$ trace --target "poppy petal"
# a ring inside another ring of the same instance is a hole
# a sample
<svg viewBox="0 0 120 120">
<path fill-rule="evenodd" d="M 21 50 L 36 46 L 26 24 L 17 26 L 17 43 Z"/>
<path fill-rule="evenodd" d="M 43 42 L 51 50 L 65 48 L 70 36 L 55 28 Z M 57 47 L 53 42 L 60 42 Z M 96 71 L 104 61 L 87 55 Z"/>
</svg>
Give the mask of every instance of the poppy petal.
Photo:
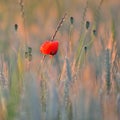
<svg viewBox="0 0 120 120">
<path fill-rule="evenodd" d="M 47 41 L 43 43 L 40 48 L 40 52 L 43 54 L 50 55 L 55 55 L 56 54 L 58 50 L 59 42 L 57 41 Z"/>
</svg>

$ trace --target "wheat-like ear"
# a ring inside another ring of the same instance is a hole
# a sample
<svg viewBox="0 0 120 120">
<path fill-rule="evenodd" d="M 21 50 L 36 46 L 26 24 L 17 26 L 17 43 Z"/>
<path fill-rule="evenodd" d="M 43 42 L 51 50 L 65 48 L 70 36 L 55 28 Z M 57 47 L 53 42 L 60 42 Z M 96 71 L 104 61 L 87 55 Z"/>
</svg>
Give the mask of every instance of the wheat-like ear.
<svg viewBox="0 0 120 120">
<path fill-rule="evenodd" d="M 110 59 L 110 50 L 108 48 L 106 51 L 106 65 L 105 63 L 106 69 L 106 81 L 107 93 L 109 94 L 111 87 L 111 75 L 110 70 L 111 72 Z"/>
<path fill-rule="evenodd" d="M 28 49 L 29 45 L 28 32 L 26 28 L 27 28 L 26 20 L 25 11 L 24 0 L 18 0 L 18 3 L 20 7 L 20 11 L 22 20 L 23 24 L 22 22 L 23 26 L 23 28 L 25 35 L 24 33 L 25 37 L 24 40 L 25 38 L 25 44 L 24 42 L 26 50 Z"/>
<path fill-rule="evenodd" d="M 19 1 L 21 15 L 23 19 L 23 22 L 25 20 L 24 16 L 25 18 L 24 13 L 24 7 L 23 0 L 19 0 L 18 3 Z"/>
<path fill-rule="evenodd" d="M 8 87 L 8 80 L 5 75 L 4 72 L 4 64 L 3 66 L 4 62 L 4 59 L 2 55 L 0 57 L 0 88 L 2 85 L 3 89 L 4 87 Z"/>
<path fill-rule="evenodd" d="M 63 17 L 58 24 L 58 25 L 55 32 L 52 37 L 51 40 L 52 41 L 53 41 L 57 33 L 61 26 L 64 21 L 67 14 L 66 12 Z"/>
<path fill-rule="evenodd" d="M 69 89 L 72 78 L 71 74 L 71 70 L 68 58 L 66 56 L 65 60 L 66 64 L 66 71 L 67 79 L 65 80 L 64 89 L 64 97 L 65 107 L 67 107 L 69 100 Z"/>
<path fill-rule="evenodd" d="M 25 18 L 24 3 L 23 0 L 18 0 L 18 3 L 20 7 L 20 12 L 23 24 L 24 29 L 23 27 L 25 34 L 25 46 L 27 46 L 27 40 L 26 37 L 27 39 L 26 30 L 26 25 L 25 21 L 26 23 Z"/>
<path fill-rule="evenodd" d="M 118 119 L 120 119 L 120 93 L 118 93 L 116 103 L 117 101 L 117 106 L 116 104 L 117 107 Z"/>
<path fill-rule="evenodd" d="M 7 87 L 8 83 L 8 81 L 5 77 L 5 76 L 1 71 L 0 74 L 0 85 L 3 87 Z"/>
</svg>

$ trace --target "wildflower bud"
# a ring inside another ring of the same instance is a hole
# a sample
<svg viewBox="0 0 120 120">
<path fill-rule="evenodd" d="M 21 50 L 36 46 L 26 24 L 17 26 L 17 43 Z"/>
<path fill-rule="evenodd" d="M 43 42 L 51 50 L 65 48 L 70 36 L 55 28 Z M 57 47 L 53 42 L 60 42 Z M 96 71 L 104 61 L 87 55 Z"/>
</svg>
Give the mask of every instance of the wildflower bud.
<svg viewBox="0 0 120 120">
<path fill-rule="evenodd" d="M 84 47 L 85 53 L 87 50 L 87 46 Z"/>
<path fill-rule="evenodd" d="M 87 46 L 84 47 L 85 55 L 87 52 Z"/>
<path fill-rule="evenodd" d="M 31 53 L 32 52 L 32 48 L 30 47 L 28 47 L 28 53 Z"/>
<path fill-rule="evenodd" d="M 17 32 L 18 27 L 17 23 L 16 25 L 15 23 L 14 27 Z"/>
<path fill-rule="evenodd" d="M 93 33 L 96 37 L 97 33 L 95 29 L 94 28 Z"/>
<path fill-rule="evenodd" d="M 72 25 L 74 22 L 74 18 L 72 17 L 70 17 L 70 21 Z"/>
<path fill-rule="evenodd" d="M 25 52 L 25 58 L 28 58 L 28 52 Z"/>
<path fill-rule="evenodd" d="M 90 22 L 88 21 L 86 21 L 86 28 L 87 30 L 90 26 Z"/>
</svg>

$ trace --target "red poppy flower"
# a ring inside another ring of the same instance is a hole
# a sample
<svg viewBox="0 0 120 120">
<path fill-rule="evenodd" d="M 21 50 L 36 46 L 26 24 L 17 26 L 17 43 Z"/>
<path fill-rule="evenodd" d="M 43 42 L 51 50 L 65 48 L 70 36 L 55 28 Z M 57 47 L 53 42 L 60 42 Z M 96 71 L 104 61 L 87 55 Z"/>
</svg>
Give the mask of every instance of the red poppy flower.
<svg viewBox="0 0 120 120">
<path fill-rule="evenodd" d="M 58 50 L 59 42 L 57 41 L 45 41 L 40 47 L 40 51 L 42 54 L 49 55 L 55 55 L 56 54 Z"/>
</svg>

